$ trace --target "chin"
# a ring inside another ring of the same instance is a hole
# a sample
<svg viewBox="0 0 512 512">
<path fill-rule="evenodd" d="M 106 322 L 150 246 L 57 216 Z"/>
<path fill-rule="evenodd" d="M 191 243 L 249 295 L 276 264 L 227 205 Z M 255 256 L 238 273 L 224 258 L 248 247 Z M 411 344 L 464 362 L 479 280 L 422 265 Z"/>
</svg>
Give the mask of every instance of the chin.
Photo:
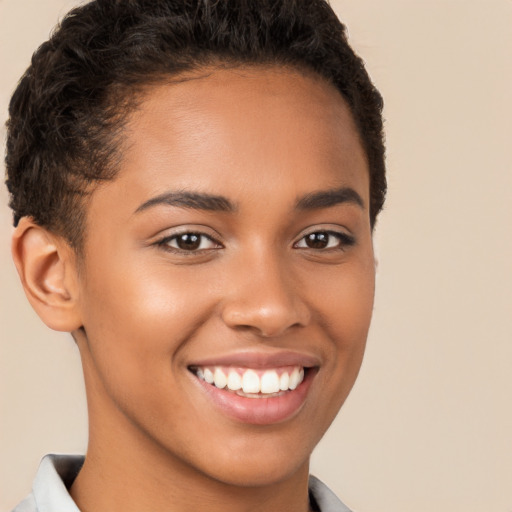
<svg viewBox="0 0 512 512">
<path fill-rule="evenodd" d="M 306 478 L 309 472 L 309 457 L 304 460 L 293 462 L 282 458 L 274 461 L 264 461 L 259 457 L 252 461 L 247 460 L 230 463 L 228 468 L 220 468 L 211 476 L 216 480 L 231 487 L 254 487 L 252 488 L 271 486 L 287 480 L 298 473 L 303 472 Z"/>
<path fill-rule="evenodd" d="M 309 459 L 315 444 L 310 440 L 305 440 L 303 436 L 295 436 L 289 432 L 274 436 L 260 432 L 237 446 L 231 446 L 227 443 L 219 446 L 226 446 L 222 451 L 209 454 L 208 467 L 203 465 L 212 478 L 227 485 L 241 487 L 264 487 L 285 481 L 298 473 L 303 473 L 306 479 L 309 472 Z M 266 434 L 274 439 L 265 439 Z M 211 464 L 212 460 L 216 460 L 216 464 Z"/>
</svg>

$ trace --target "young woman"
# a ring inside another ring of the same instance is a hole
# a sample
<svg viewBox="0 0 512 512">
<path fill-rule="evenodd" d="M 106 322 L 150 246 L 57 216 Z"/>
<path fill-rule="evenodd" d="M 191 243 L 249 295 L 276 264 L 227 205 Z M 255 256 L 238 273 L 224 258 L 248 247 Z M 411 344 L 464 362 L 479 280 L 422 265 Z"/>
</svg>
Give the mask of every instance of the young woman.
<svg viewBox="0 0 512 512">
<path fill-rule="evenodd" d="M 90 437 L 86 458 L 51 456 L 43 460 L 32 493 L 16 511 L 180 511 L 184 510 L 237 511 L 343 511 L 348 509 L 321 483 L 309 475 L 309 457 L 351 390 L 361 363 L 372 311 L 374 288 L 373 227 L 384 200 L 385 186 L 381 99 L 346 40 L 344 28 L 325 1 L 96 0 L 70 12 L 50 40 L 39 49 L 11 100 L 7 151 L 8 185 L 16 224 L 12 252 L 26 295 L 48 327 L 72 333 L 81 354 L 88 400 Z"/>
</svg>

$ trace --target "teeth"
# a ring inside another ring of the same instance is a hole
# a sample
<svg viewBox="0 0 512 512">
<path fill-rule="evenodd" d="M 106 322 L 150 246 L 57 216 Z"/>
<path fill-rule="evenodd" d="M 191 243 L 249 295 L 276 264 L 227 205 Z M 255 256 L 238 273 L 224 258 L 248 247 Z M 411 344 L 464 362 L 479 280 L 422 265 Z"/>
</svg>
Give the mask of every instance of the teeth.
<svg viewBox="0 0 512 512">
<path fill-rule="evenodd" d="M 222 389 L 226 386 L 227 382 L 227 379 L 224 373 L 220 368 L 216 368 L 214 372 L 214 383 L 217 388 Z"/>
<path fill-rule="evenodd" d="M 280 380 L 278 375 L 276 371 L 266 371 L 261 378 L 261 392 L 269 394 L 276 393 L 280 391 Z"/>
<path fill-rule="evenodd" d="M 293 390 L 296 389 L 298 385 L 302 382 L 304 375 L 303 369 L 299 370 L 296 367 L 292 372 L 290 376 L 289 387 L 289 389 Z"/>
<path fill-rule="evenodd" d="M 289 374 L 286 372 L 285 372 L 281 375 L 280 380 L 280 390 L 282 390 L 284 391 L 289 389 Z"/>
<path fill-rule="evenodd" d="M 288 371 L 284 371 L 279 375 L 278 370 L 267 370 L 262 373 L 252 369 L 247 369 L 240 374 L 235 368 L 226 369 L 221 367 L 212 367 L 210 368 L 197 368 L 195 372 L 198 378 L 221 389 L 227 389 L 241 393 L 258 396 L 265 395 L 271 395 L 290 390 L 295 390 L 304 378 L 304 368 L 300 367 L 296 367 Z"/>
<path fill-rule="evenodd" d="M 204 371 L 204 379 L 207 383 L 212 384 L 214 381 L 214 376 L 212 372 L 207 367 Z"/>
<path fill-rule="evenodd" d="M 252 370 L 246 370 L 242 378 L 242 389 L 244 393 L 260 393 L 260 380 L 256 372 Z"/>
<path fill-rule="evenodd" d="M 234 370 L 230 370 L 229 373 L 227 381 L 227 385 L 228 389 L 235 391 L 242 389 L 242 377 Z"/>
</svg>

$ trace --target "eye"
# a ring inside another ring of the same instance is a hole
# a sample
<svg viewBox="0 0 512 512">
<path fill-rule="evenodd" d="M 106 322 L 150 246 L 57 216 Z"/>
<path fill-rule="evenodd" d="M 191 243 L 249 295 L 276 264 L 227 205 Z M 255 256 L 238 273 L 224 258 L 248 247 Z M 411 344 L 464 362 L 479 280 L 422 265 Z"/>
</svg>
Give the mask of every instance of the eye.
<svg viewBox="0 0 512 512">
<path fill-rule="evenodd" d="M 337 248 L 342 249 L 347 246 L 354 245 L 355 241 L 353 237 L 345 233 L 330 231 L 317 231 L 306 234 L 293 246 L 297 248 L 303 248 L 316 250 L 335 249 Z"/>
<path fill-rule="evenodd" d="M 158 242 L 158 245 L 163 247 L 169 250 L 173 250 L 181 252 L 196 252 L 206 250 L 219 248 L 220 244 L 215 241 L 210 237 L 202 233 L 196 232 L 185 232 L 166 237 Z"/>
</svg>

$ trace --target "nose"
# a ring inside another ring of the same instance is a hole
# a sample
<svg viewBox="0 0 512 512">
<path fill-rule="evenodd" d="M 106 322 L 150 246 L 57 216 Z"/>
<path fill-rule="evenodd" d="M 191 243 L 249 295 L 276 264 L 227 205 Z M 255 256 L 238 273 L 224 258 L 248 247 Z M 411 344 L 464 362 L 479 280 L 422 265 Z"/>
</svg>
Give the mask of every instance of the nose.
<svg viewBox="0 0 512 512">
<path fill-rule="evenodd" d="M 222 316 L 224 323 L 233 329 L 251 331 L 262 337 L 276 337 L 295 327 L 304 327 L 309 323 L 311 315 L 310 310 L 300 293 L 300 285 L 287 268 L 274 257 L 247 258 L 239 265 L 235 273 L 231 275 L 231 285 L 223 303 Z"/>
</svg>

